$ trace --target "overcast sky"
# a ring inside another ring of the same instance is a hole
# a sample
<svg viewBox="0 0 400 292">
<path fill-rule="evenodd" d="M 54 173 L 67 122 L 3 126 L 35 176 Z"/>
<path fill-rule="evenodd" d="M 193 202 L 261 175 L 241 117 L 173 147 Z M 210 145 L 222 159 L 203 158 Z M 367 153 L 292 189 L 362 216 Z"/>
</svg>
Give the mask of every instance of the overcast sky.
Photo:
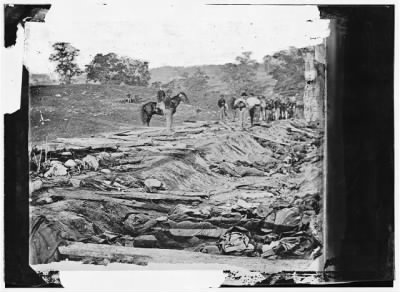
<svg viewBox="0 0 400 292">
<path fill-rule="evenodd" d="M 62 1 L 56 2 L 47 14 L 45 23 L 28 23 L 26 28 L 25 55 L 25 62 L 32 73 L 51 73 L 55 67 L 47 60 L 52 51 L 51 44 L 60 41 L 68 42 L 81 50 L 77 62 L 83 68 L 96 53 L 106 53 L 113 52 L 122 55 L 149 61 L 151 68 L 168 65 L 175 66 L 186 66 L 206 64 L 222 64 L 234 61 L 235 57 L 244 51 L 252 51 L 254 58 L 261 61 L 263 56 L 291 46 L 301 47 L 322 42 L 322 38 L 328 35 L 328 20 L 319 20 L 319 12 L 316 6 L 273 6 L 269 5 L 245 6 L 218 6 L 204 5 L 213 1 L 173 1 L 169 0 L 151 1 L 152 0 L 123 2 L 114 0 L 109 2 L 96 0 L 90 1 L 80 1 L 79 7 L 76 2 Z"/>
</svg>

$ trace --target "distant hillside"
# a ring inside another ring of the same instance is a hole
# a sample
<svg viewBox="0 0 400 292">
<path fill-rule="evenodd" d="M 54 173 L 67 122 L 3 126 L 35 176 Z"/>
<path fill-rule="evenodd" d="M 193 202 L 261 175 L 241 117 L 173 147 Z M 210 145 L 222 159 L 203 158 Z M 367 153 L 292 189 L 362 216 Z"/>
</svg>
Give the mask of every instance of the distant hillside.
<svg viewBox="0 0 400 292">
<path fill-rule="evenodd" d="M 30 85 L 34 86 L 41 85 L 57 85 L 60 83 L 59 79 L 57 75 L 53 73 L 51 74 L 39 74 L 31 73 L 29 81 Z M 72 83 L 73 84 L 85 84 L 86 82 L 86 74 L 84 73 L 81 75 L 73 78 Z"/>
<path fill-rule="evenodd" d="M 58 80 L 47 74 L 31 74 L 29 80 L 31 85 L 50 85 L 57 84 L 58 82 Z"/>
<path fill-rule="evenodd" d="M 150 69 L 151 77 L 150 83 L 158 81 L 164 83 L 170 82 L 172 80 L 181 76 L 185 72 L 193 74 L 197 68 L 205 72 L 210 78 L 210 84 L 219 83 L 220 77 L 222 74 L 222 65 L 203 65 L 201 66 L 179 67 L 167 66 L 156 68 Z"/>
<path fill-rule="evenodd" d="M 227 84 L 222 80 L 223 74 L 223 65 L 204 65 L 200 66 L 180 67 L 167 66 L 150 69 L 151 77 L 150 84 L 154 82 L 160 82 L 164 84 L 180 77 L 185 73 L 192 74 L 198 69 L 204 72 L 209 76 L 207 89 L 202 93 L 202 97 L 200 100 L 197 96 L 194 104 L 199 104 L 204 107 L 211 108 L 215 108 L 216 104 L 216 100 L 220 94 L 226 94 L 231 91 Z M 261 63 L 258 69 L 256 78 L 258 83 L 263 84 L 266 88 L 264 95 L 272 95 L 273 89 L 276 82 L 271 75 L 267 75 Z"/>
<path fill-rule="evenodd" d="M 185 73 L 192 74 L 198 69 L 204 71 L 210 78 L 208 82 L 209 86 L 211 90 L 220 91 L 228 90 L 227 86 L 221 79 L 223 75 L 223 65 L 203 65 L 201 66 L 179 67 L 167 66 L 156 68 L 150 69 L 151 77 L 150 83 L 159 81 L 157 82 L 167 83 L 174 79 L 179 77 Z M 266 75 L 264 68 L 260 64 L 258 71 L 257 77 L 258 81 L 272 84 L 274 82 L 271 76 Z"/>
</svg>

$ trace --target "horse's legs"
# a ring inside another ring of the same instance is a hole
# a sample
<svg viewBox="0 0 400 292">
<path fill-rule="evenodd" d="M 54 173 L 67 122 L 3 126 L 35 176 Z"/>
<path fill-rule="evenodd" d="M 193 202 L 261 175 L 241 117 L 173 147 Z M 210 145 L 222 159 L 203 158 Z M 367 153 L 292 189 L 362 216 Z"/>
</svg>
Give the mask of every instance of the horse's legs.
<svg viewBox="0 0 400 292">
<path fill-rule="evenodd" d="M 171 131 L 172 129 L 172 110 L 170 109 L 165 109 L 166 122 L 166 126 L 167 130 Z"/>
<path fill-rule="evenodd" d="M 239 109 L 239 117 L 240 123 L 242 128 L 244 128 L 244 116 L 245 110 L 243 109 Z"/>
<path fill-rule="evenodd" d="M 146 122 L 147 126 L 149 127 L 150 122 L 152 117 L 152 115 L 147 115 Z"/>
<path fill-rule="evenodd" d="M 170 120 L 171 120 L 170 125 L 170 129 L 172 132 L 173 128 L 173 114 L 171 111 L 171 115 Z"/>
</svg>

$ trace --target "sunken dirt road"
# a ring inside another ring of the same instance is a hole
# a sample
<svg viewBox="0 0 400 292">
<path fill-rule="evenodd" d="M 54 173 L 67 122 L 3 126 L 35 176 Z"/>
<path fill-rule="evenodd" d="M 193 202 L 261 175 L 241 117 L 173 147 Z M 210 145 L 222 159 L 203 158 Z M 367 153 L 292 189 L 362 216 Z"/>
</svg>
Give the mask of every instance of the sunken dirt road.
<svg viewBox="0 0 400 292">
<path fill-rule="evenodd" d="M 31 229 L 31 264 L 41 264 L 66 259 L 92 264 L 104 264 L 115 262 L 143 265 L 154 263 L 181 264 L 202 263 L 225 264 L 263 273 L 278 272 L 282 270 L 307 270 L 322 254 L 323 137 L 323 129 L 308 126 L 302 120 L 280 120 L 243 130 L 235 123 L 205 122 L 188 122 L 176 127 L 174 134 L 166 134 L 162 128 L 147 128 L 139 127 L 129 130 L 98 135 L 88 138 L 59 138 L 31 151 L 30 193 Z"/>
</svg>

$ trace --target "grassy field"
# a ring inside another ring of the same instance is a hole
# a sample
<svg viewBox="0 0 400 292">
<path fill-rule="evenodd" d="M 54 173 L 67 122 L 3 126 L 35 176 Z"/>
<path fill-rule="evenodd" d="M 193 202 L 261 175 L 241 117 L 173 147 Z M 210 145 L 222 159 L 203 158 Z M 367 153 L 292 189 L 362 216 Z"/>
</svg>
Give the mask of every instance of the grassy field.
<svg viewBox="0 0 400 292">
<path fill-rule="evenodd" d="M 145 87 L 111 85 L 73 84 L 74 85 L 61 85 L 31 86 L 30 105 L 30 142 L 35 143 L 43 143 L 47 138 L 49 142 L 60 137 L 85 137 L 101 133 L 129 129 L 141 124 L 139 113 L 140 104 L 120 102 L 125 99 L 127 94 L 138 95 L 144 101 L 155 100 L 156 90 Z M 203 100 L 191 100 L 191 105 L 181 104 L 175 117 L 178 124 L 187 119 L 196 120 L 213 119 L 217 117 L 215 111 L 202 107 Z M 152 121 L 151 126 L 160 126 L 164 124 L 163 117 L 155 116 Z M 40 110 L 44 119 L 50 119 L 43 124 L 40 123 Z"/>
<path fill-rule="evenodd" d="M 30 121 L 31 125 L 30 142 L 35 143 L 42 143 L 47 140 L 51 141 L 56 138 L 85 137 L 102 133 L 128 129 L 141 124 L 139 113 L 139 104 L 121 102 L 128 93 L 139 96 L 143 102 L 156 99 L 156 88 L 121 85 L 79 84 L 63 85 L 52 85 L 48 82 L 51 78 L 44 74 L 37 74 L 31 77 Z M 181 104 L 175 117 L 177 125 L 184 120 L 199 120 L 216 119 L 217 101 L 220 95 L 229 91 L 226 83 L 221 80 L 222 73 L 222 65 L 203 65 L 205 66 L 181 67 L 171 67 L 167 66 L 159 68 L 151 69 L 151 82 L 158 81 L 166 83 L 186 72 L 192 74 L 196 69 L 200 68 L 210 77 L 206 88 L 192 96 L 189 95 L 190 105 Z M 256 78 L 257 82 L 267 85 L 267 95 L 272 95 L 273 87 L 276 81 L 270 76 L 265 74 L 264 69 L 260 65 Z M 164 125 L 163 117 L 155 116 L 151 122 L 151 126 L 159 126 Z M 50 119 L 42 125 L 40 121 L 40 110 L 45 120 Z"/>
</svg>

